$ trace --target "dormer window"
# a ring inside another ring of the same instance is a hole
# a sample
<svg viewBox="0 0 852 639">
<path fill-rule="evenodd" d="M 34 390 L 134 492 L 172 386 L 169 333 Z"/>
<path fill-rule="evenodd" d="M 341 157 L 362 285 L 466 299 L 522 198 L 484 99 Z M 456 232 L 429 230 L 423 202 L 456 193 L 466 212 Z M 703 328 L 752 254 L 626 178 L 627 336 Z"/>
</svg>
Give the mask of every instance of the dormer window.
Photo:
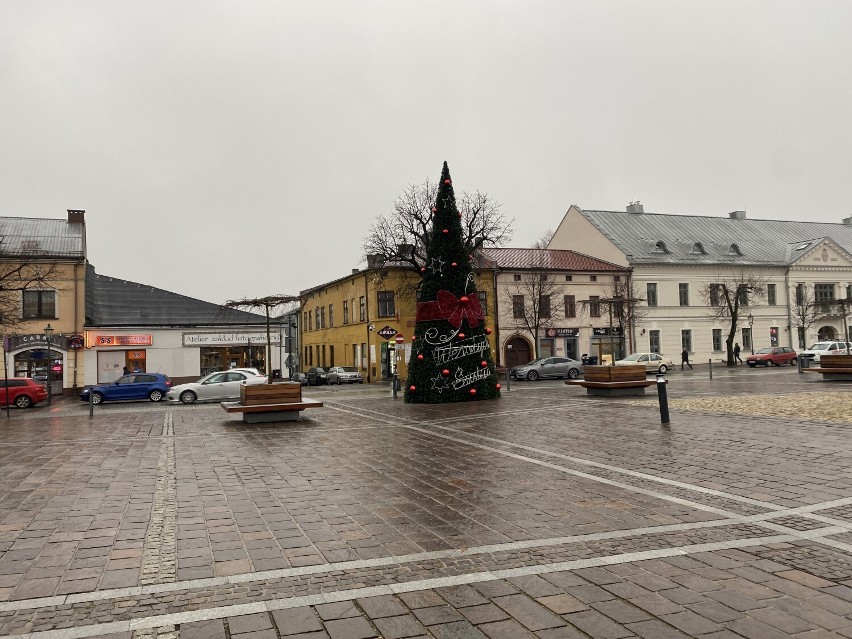
<svg viewBox="0 0 852 639">
<path fill-rule="evenodd" d="M 796 246 L 794 250 L 798 251 L 803 250 L 809 247 L 810 246 L 810 242 L 804 242 Z"/>
<path fill-rule="evenodd" d="M 667 253 L 669 252 L 664 242 L 662 241 L 657 241 L 654 248 L 654 252 L 663 253 Z"/>
<path fill-rule="evenodd" d="M 703 246 L 700 242 L 696 242 L 695 244 L 694 242 L 691 252 L 693 254 L 706 254 L 706 252 Z"/>
<path fill-rule="evenodd" d="M 731 244 L 728 251 L 728 255 L 734 256 L 742 256 L 742 252 L 737 244 Z"/>
</svg>

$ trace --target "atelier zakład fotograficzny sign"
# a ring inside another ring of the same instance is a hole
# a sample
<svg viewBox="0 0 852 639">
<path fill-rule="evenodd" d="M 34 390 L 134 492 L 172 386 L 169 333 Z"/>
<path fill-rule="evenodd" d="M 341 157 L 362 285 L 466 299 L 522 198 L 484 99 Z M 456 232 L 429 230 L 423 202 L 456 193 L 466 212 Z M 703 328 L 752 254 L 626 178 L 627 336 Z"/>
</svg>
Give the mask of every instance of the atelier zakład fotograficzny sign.
<svg viewBox="0 0 852 639">
<path fill-rule="evenodd" d="M 243 345 L 248 343 L 259 344 L 266 344 L 267 338 L 266 332 L 262 330 L 256 331 L 229 331 L 207 332 L 187 332 L 182 334 L 182 346 L 187 347 L 222 346 Z M 281 334 L 273 331 L 270 335 L 271 344 L 276 345 L 281 342 Z"/>
</svg>

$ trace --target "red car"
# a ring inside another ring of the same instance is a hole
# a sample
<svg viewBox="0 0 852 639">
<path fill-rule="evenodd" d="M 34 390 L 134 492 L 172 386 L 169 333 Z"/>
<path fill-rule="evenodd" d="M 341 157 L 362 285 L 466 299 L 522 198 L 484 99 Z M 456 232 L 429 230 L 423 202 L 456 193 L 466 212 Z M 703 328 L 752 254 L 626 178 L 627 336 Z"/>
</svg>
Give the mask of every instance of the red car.
<svg viewBox="0 0 852 639">
<path fill-rule="evenodd" d="M 791 347 L 772 347 L 761 349 L 754 354 L 748 356 L 746 362 L 751 368 L 761 364 L 767 367 L 787 364 L 794 366 L 797 364 L 797 353 Z"/>
<path fill-rule="evenodd" d="M 27 408 L 47 399 L 47 390 L 45 386 L 30 378 L 11 378 L 0 380 L 0 405 L 5 406 L 8 404 L 13 404 L 19 408 Z M 7 383 L 8 385 L 8 399 L 7 396 Z"/>
</svg>

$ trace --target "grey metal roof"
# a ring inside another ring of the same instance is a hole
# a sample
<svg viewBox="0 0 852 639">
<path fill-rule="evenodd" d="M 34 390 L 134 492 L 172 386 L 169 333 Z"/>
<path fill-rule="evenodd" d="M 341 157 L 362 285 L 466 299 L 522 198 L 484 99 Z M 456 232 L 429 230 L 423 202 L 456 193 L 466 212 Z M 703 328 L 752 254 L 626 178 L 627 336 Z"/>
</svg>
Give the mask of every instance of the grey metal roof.
<svg viewBox="0 0 852 639">
<path fill-rule="evenodd" d="M 797 247 L 804 243 L 829 239 L 848 252 L 852 253 L 852 225 L 834 223 L 713 217 L 588 210 L 577 210 L 637 264 L 669 263 L 682 265 L 686 263 L 705 264 L 764 264 L 785 265 L 797 259 L 802 252 Z M 693 252 L 696 242 L 703 246 L 705 253 Z M 662 252 L 656 248 L 658 242 L 663 242 L 668 252 Z M 739 248 L 741 255 L 736 255 L 731 248 L 733 244 Z"/>
<path fill-rule="evenodd" d="M 26 218 L 18 217 L 0 217 L 0 257 L 13 257 L 28 256 L 34 258 L 85 258 L 85 224 L 70 223 L 63 219 Z"/>
<path fill-rule="evenodd" d="M 86 326 L 97 327 L 139 326 L 188 327 L 200 326 L 265 325 L 267 319 L 262 315 L 229 308 L 177 294 L 147 285 L 109 277 L 97 274 L 93 266 L 88 263 L 86 274 Z"/>
</svg>

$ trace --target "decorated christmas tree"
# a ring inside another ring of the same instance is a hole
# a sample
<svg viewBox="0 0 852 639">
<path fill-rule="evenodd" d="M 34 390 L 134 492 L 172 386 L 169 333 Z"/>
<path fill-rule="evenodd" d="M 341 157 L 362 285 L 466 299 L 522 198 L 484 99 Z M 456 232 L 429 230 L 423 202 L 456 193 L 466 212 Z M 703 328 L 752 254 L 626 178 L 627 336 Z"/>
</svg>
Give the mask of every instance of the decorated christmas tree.
<svg viewBox="0 0 852 639">
<path fill-rule="evenodd" d="M 432 210 L 432 227 L 426 262 L 421 271 L 423 277 L 418 297 L 415 332 L 409 364 L 405 400 L 412 403 L 443 403 L 492 399 L 501 395 L 487 334 L 491 331 L 484 326 L 484 316 L 471 267 L 473 256 L 469 255 L 463 241 L 461 222 L 447 163 L 444 162 L 437 198 Z"/>
</svg>

